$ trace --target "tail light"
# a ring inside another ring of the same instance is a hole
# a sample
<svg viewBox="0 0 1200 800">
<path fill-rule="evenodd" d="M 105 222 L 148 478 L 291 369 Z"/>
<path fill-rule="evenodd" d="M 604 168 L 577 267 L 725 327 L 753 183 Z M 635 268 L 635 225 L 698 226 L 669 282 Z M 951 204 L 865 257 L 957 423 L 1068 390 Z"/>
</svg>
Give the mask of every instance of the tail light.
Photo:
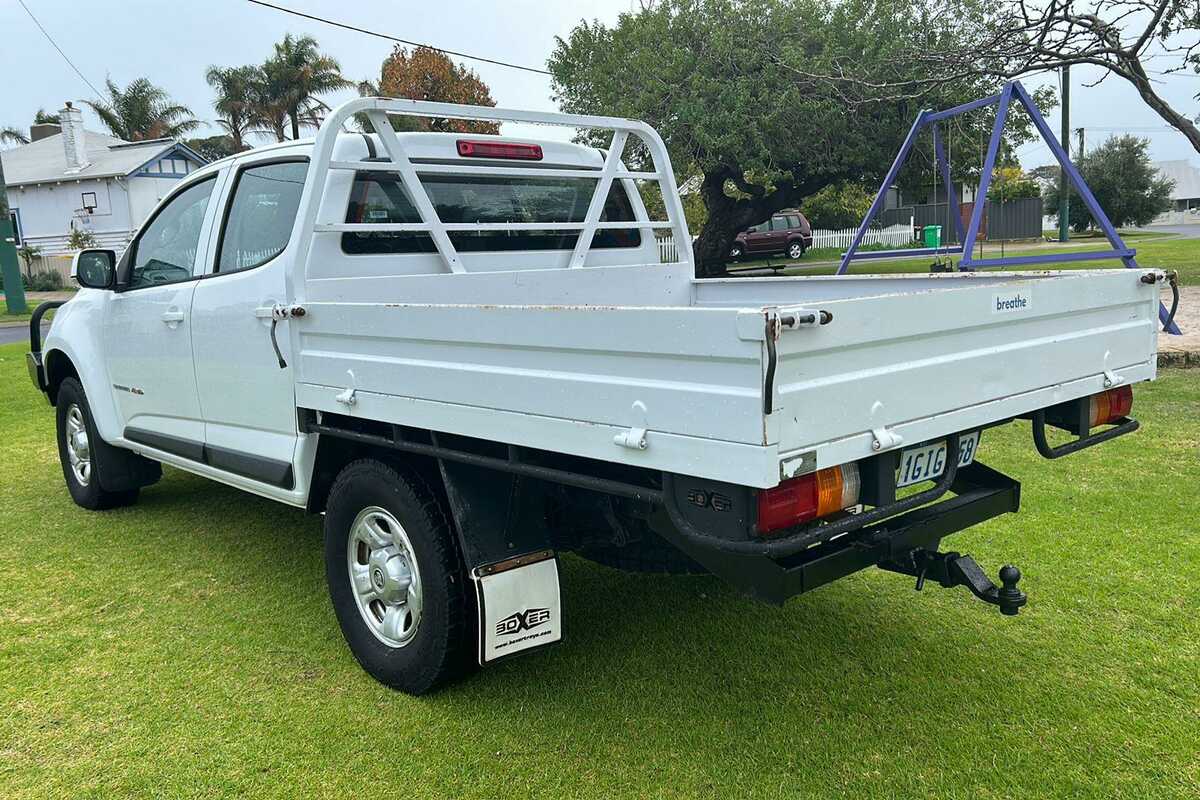
<svg viewBox="0 0 1200 800">
<path fill-rule="evenodd" d="M 1132 408 L 1132 386 L 1126 385 L 1094 395 L 1090 399 L 1090 426 L 1094 427 L 1099 425 L 1110 424 L 1128 416 Z"/>
<path fill-rule="evenodd" d="M 467 140 L 457 140 L 457 150 L 459 155 L 463 157 L 471 157 L 524 160 L 542 160 L 543 154 L 541 146 L 534 144 L 496 142 Z"/>
<path fill-rule="evenodd" d="M 858 464 L 852 463 L 822 470 L 784 482 L 773 488 L 760 491 L 758 495 L 758 512 L 756 528 L 759 533 L 764 535 L 823 517 L 855 505 L 859 502 L 860 480 Z"/>
</svg>

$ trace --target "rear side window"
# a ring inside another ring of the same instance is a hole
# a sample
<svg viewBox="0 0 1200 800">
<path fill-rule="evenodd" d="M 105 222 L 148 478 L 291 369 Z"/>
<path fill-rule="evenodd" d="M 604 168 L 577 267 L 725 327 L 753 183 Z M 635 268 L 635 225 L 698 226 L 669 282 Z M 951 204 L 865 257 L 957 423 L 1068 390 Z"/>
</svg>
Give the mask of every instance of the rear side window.
<svg viewBox="0 0 1200 800">
<path fill-rule="evenodd" d="M 786 230 L 789 226 L 787 218 L 782 216 L 772 217 L 770 224 L 772 231 L 781 231 Z"/>
<path fill-rule="evenodd" d="M 789 228 L 802 228 L 801 219 L 798 215 L 788 215 L 787 217 Z"/>
<path fill-rule="evenodd" d="M 256 267 L 278 256 L 288 244 L 299 205 L 308 166 L 306 162 L 278 162 L 245 168 L 239 174 L 222 233 L 220 253 L 216 271 L 220 273 L 235 272 Z"/>
<path fill-rule="evenodd" d="M 598 179 L 582 178 L 538 178 L 432 175 L 420 178 L 442 223 L 543 223 L 582 222 Z M 417 223 L 421 221 L 398 176 L 393 173 L 357 173 L 345 221 L 352 223 Z M 573 249 L 578 239 L 577 231 L 451 231 L 448 236 L 458 252 L 468 252 Z M 342 248 L 348 254 L 436 252 L 431 236 L 423 232 L 343 233 Z M 601 221 L 632 221 L 636 218 L 623 186 L 614 183 L 601 214 Z M 599 230 L 593 238 L 593 248 L 637 247 L 642 241 L 638 230 Z"/>
</svg>

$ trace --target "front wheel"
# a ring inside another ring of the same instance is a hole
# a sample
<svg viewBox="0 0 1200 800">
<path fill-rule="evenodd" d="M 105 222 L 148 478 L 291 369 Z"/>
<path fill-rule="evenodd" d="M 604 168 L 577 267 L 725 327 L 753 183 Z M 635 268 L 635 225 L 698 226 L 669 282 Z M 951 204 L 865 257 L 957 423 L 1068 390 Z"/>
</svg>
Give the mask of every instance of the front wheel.
<svg viewBox="0 0 1200 800">
<path fill-rule="evenodd" d="M 787 253 L 788 257 L 793 260 L 797 260 L 801 258 L 805 251 L 804 245 L 801 241 L 797 240 L 788 244 Z"/>
<path fill-rule="evenodd" d="M 730 259 L 735 261 L 741 259 L 744 253 L 741 244 L 736 244 L 731 248 L 730 255 Z"/>
<path fill-rule="evenodd" d="M 473 628 L 467 580 L 450 526 L 439 500 L 416 474 L 402 474 L 379 460 L 361 460 L 344 467 L 331 489 L 325 517 L 325 556 L 327 580 L 334 610 L 346 642 L 362 667 L 381 683 L 415 695 L 424 694 L 471 668 Z"/>
<path fill-rule="evenodd" d="M 129 487 L 126 474 L 140 457 L 107 444 L 100 439 L 82 386 L 75 378 L 66 378 L 57 392 L 56 405 L 57 439 L 60 462 L 69 493 L 76 504 L 90 510 L 104 510 L 132 504 L 139 495 L 139 487 L 110 490 L 104 488 L 102 480 L 110 486 Z"/>
</svg>

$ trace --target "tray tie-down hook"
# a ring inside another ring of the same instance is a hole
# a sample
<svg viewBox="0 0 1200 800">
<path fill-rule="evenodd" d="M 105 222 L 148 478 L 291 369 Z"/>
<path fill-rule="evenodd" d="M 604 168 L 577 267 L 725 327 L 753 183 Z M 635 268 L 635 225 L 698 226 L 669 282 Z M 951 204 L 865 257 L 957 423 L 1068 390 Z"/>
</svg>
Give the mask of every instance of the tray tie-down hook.
<svg viewBox="0 0 1200 800">
<path fill-rule="evenodd" d="M 999 570 L 1000 587 L 996 586 L 986 575 L 972 557 L 955 552 L 943 553 L 917 548 L 900 559 L 881 562 L 879 567 L 886 570 L 916 577 L 916 590 L 922 590 L 927 578 L 935 581 L 945 589 L 964 585 L 979 599 L 998 607 L 1002 614 L 1013 616 L 1027 603 L 1027 596 L 1016 587 L 1022 576 L 1020 570 L 1012 565 L 1006 565 Z"/>
</svg>

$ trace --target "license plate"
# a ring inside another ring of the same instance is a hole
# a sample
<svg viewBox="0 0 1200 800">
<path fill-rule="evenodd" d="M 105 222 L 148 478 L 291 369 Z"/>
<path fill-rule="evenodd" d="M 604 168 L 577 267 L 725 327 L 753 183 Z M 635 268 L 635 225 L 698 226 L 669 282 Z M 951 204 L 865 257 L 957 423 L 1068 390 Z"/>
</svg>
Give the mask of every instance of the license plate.
<svg viewBox="0 0 1200 800">
<path fill-rule="evenodd" d="M 939 477 L 944 473 L 946 458 L 946 442 L 942 441 L 938 443 L 910 448 L 902 451 L 896 486 L 900 488 Z M 964 467 L 972 463 L 978 447 L 981 432 L 975 431 L 961 436 L 959 446 L 959 468 Z"/>
</svg>

